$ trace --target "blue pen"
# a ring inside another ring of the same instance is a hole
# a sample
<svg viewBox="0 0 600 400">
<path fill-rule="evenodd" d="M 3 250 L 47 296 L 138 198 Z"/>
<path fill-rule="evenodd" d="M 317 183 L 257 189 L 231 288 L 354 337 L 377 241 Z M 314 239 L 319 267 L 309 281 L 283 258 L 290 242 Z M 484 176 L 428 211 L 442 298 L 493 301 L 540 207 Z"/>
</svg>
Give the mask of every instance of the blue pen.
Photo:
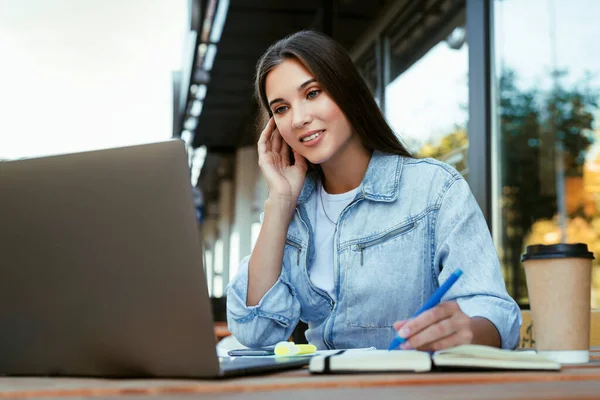
<svg viewBox="0 0 600 400">
<path fill-rule="evenodd" d="M 417 311 L 413 318 L 415 318 L 422 313 L 436 306 L 441 300 L 441 299 L 452 286 L 458 279 L 462 274 L 462 270 L 458 269 L 451 274 L 449 278 L 445 281 L 443 285 L 439 287 L 423 306 L 420 310 Z M 390 345 L 388 350 L 392 350 L 404 343 L 406 339 L 399 337 L 397 334 L 392 341 Z"/>
</svg>

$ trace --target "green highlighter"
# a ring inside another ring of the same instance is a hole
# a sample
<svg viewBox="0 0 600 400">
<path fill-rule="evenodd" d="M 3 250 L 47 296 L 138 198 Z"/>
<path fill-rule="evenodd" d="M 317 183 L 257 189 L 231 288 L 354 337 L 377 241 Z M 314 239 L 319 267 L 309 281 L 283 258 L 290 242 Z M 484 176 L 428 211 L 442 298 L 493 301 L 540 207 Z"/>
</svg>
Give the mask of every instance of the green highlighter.
<svg viewBox="0 0 600 400">
<path fill-rule="evenodd" d="M 311 354 L 316 351 L 316 346 L 311 344 L 296 344 L 293 342 L 283 341 L 278 343 L 275 347 L 274 351 L 276 356 L 293 356 Z"/>
</svg>

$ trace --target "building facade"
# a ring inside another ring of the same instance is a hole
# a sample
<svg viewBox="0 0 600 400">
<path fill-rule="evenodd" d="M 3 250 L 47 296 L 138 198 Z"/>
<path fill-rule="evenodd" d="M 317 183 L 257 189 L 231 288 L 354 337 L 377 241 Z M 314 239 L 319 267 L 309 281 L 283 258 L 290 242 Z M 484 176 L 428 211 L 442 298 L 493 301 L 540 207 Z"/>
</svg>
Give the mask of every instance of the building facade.
<svg viewBox="0 0 600 400">
<path fill-rule="evenodd" d="M 508 291 L 525 308 L 528 304 L 527 287 L 520 257 L 527 245 L 536 243 L 583 242 L 594 252 L 592 307 L 600 307 L 600 127 L 600 56 L 594 49 L 595 38 L 600 37 L 600 26 L 595 20 L 600 11 L 600 2 L 592 0 L 425 0 L 421 1 L 391 0 L 377 3 L 380 8 L 347 47 L 394 130 L 417 156 L 437 158 L 451 164 L 466 177 L 486 217 L 501 261 Z M 239 145 L 227 151 L 213 149 L 202 142 L 202 123 L 199 119 L 192 147 L 207 153 L 198 186 L 217 195 L 207 195 L 203 226 L 206 254 L 206 265 L 212 296 L 220 296 L 242 257 L 250 252 L 259 230 L 262 205 L 268 194 L 258 168 L 254 140 L 238 140 Z M 337 17 L 342 17 L 345 0 L 320 9 L 329 19 L 319 27 L 338 40 L 344 41 L 342 30 L 336 30 Z M 220 65 L 218 51 L 214 68 L 227 68 L 225 61 Z M 220 89 L 208 87 L 207 98 Z M 237 4 L 233 0 L 229 6 L 234 11 Z M 230 28 L 227 21 L 223 35 Z"/>
</svg>

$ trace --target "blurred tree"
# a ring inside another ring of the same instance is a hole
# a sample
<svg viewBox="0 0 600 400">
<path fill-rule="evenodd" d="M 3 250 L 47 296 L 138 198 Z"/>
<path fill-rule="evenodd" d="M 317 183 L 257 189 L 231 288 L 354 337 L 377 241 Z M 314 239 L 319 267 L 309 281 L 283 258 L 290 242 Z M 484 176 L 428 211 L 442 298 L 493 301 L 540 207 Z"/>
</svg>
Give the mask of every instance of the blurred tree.
<svg viewBox="0 0 600 400">
<path fill-rule="evenodd" d="M 442 158 L 454 150 L 462 148 L 468 145 L 468 136 L 465 128 L 457 126 L 453 132 L 445 136 L 437 143 L 428 142 L 423 145 L 417 154 L 419 158 L 429 157 L 438 159 Z"/>
<path fill-rule="evenodd" d="M 516 84 L 516 73 L 511 70 L 504 70 L 499 79 L 500 157 L 500 170 L 502 186 L 500 203 L 503 225 L 500 253 L 507 277 L 511 284 L 509 290 L 516 300 L 520 301 L 521 289 L 525 284 L 520 266 L 520 257 L 523 245 L 523 239 L 533 222 L 540 218 L 550 218 L 556 212 L 556 198 L 554 192 L 544 195 L 542 189 L 542 178 L 540 158 L 542 148 L 541 141 L 540 111 L 536 103 L 538 94 L 535 90 L 521 91 Z"/>
<path fill-rule="evenodd" d="M 535 222 L 542 219 L 551 219 L 557 212 L 556 183 L 556 140 L 562 140 L 565 179 L 570 176 L 582 176 L 585 154 L 593 140 L 592 130 L 593 112 L 597 107 L 596 96 L 577 85 L 567 91 L 560 81 L 566 76 L 566 72 L 553 71 L 554 86 L 550 93 L 543 93 L 537 90 L 521 91 L 516 87 L 516 76 L 515 71 L 504 69 L 499 81 L 501 154 L 502 210 L 504 221 L 502 247 L 503 264 L 510 270 L 512 285 L 509 289 L 517 300 L 526 299 L 527 293 L 524 271 L 519 259 L 524 249 L 525 239 Z"/>
<path fill-rule="evenodd" d="M 593 112 L 598 108 L 597 92 L 589 89 L 591 79 L 589 75 L 580 83 L 570 90 L 566 90 L 561 83 L 562 79 L 567 76 L 567 71 L 555 71 L 552 75 L 556 84 L 545 102 L 545 109 L 547 117 L 544 123 L 544 136 L 550 138 L 556 138 L 561 140 L 565 149 L 565 170 L 566 176 L 582 176 L 586 152 L 594 140 L 593 126 L 594 118 Z"/>
</svg>

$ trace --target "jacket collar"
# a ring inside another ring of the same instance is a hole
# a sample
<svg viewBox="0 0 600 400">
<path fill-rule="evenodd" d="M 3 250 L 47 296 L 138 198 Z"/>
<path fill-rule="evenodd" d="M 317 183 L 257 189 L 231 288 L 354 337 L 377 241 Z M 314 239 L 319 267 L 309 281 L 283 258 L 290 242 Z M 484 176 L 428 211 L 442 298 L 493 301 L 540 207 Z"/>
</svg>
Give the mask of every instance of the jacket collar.
<svg viewBox="0 0 600 400">
<path fill-rule="evenodd" d="M 356 196 L 364 195 L 365 198 L 375 201 L 388 202 L 395 201 L 398 197 L 398 186 L 404 160 L 401 156 L 374 151 L 369 162 L 367 170 Z M 315 190 L 319 176 L 318 171 L 314 170 L 307 174 L 302 191 L 298 199 L 299 204 L 306 203 Z"/>
</svg>

